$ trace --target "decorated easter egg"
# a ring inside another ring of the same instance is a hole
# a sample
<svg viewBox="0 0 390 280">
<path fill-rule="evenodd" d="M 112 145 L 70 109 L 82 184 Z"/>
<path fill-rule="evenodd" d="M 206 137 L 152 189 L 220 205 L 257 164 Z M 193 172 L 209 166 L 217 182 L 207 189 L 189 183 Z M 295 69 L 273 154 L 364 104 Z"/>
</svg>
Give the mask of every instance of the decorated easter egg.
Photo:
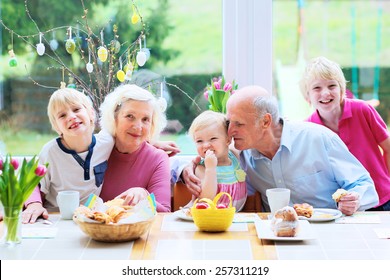
<svg viewBox="0 0 390 280">
<path fill-rule="evenodd" d="M 116 75 L 118 80 L 121 82 L 123 82 L 125 79 L 125 72 L 123 70 L 119 70 Z"/>
<path fill-rule="evenodd" d="M 66 42 L 65 46 L 66 50 L 69 54 L 71 54 L 75 51 L 76 47 L 75 41 L 72 39 L 68 39 Z"/>
<path fill-rule="evenodd" d="M 9 66 L 12 67 L 16 67 L 17 65 L 17 61 L 16 57 L 13 57 L 9 59 Z"/>
<path fill-rule="evenodd" d="M 145 52 L 141 51 L 140 50 L 137 54 L 136 59 L 138 65 L 142 67 L 146 62 L 146 56 Z"/>
<path fill-rule="evenodd" d="M 124 68 L 124 72 L 126 73 L 127 71 L 131 71 L 132 72 L 134 68 L 132 64 L 126 64 Z"/>
<path fill-rule="evenodd" d="M 89 62 L 86 64 L 86 69 L 88 73 L 92 73 L 93 71 L 93 64 Z"/>
<path fill-rule="evenodd" d="M 76 85 L 74 84 L 68 84 L 67 87 L 68 88 L 76 89 Z"/>
<path fill-rule="evenodd" d="M 111 46 L 111 51 L 115 53 L 116 54 L 120 52 L 121 45 L 119 41 L 117 40 L 112 40 L 110 44 Z"/>
<path fill-rule="evenodd" d="M 108 56 L 108 52 L 106 48 L 102 46 L 100 48 L 99 46 L 98 53 L 98 58 L 101 60 L 99 61 L 105 62 L 107 60 Z"/>
<path fill-rule="evenodd" d="M 130 81 L 132 76 L 132 71 L 128 70 L 126 71 L 125 80 L 126 80 Z"/>
<path fill-rule="evenodd" d="M 57 50 L 58 46 L 59 45 L 57 40 L 53 39 L 52 39 L 49 44 L 52 51 L 53 51 Z"/>
<path fill-rule="evenodd" d="M 38 55 L 42 56 L 45 52 L 45 47 L 43 43 L 38 43 L 36 46 L 36 48 Z"/>
<path fill-rule="evenodd" d="M 134 13 L 131 18 L 132 25 L 133 24 L 137 24 L 139 22 L 140 18 L 138 14 L 136 13 Z"/>
</svg>

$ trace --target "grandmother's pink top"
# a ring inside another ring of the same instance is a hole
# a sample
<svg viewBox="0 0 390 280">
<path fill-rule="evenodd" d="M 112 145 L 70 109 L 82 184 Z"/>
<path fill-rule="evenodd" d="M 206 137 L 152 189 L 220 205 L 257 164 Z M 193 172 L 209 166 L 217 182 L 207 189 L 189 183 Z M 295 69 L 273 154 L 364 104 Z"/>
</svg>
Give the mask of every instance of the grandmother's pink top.
<svg viewBox="0 0 390 280">
<path fill-rule="evenodd" d="M 171 208 L 170 165 L 168 156 L 164 151 L 160 150 L 145 142 L 137 151 L 130 154 L 123 154 L 119 152 L 114 148 L 111 153 L 104 179 L 102 190 L 100 196 L 104 201 L 111 200 L 123 192 L 130 188 L 137 187 L 145 188 L 150 193 L 154 193 L 156 199 L 157 209 L 158 212 L 170 212 Z"/>
<path fill-rule="evenodd" d="M 372 106 L 361 100 L 344 98 L 344 107 L 342 116 L 339 122 L 339 130 L 338 134 L 350 151 L 362 164 L 366 168 L 373 180 L 379 197 L 379 206 L 390 200 L 390 178 L 383 155 L 378 144 L 389 137 L 389 133 L 386 125 L 376 110 Z M 324 125 L 317 110 L 306 121 Z"/>
</svg>

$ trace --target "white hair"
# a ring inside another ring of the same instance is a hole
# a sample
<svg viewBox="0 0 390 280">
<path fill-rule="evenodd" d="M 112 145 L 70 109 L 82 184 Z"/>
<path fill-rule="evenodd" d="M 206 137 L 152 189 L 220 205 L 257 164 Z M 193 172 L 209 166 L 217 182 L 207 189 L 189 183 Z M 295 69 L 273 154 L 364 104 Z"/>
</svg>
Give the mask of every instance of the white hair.
<svg viewBox="0 0 390 280">
<path fill-rule="evenodd" d="M 106 96 L 103 103 L 101 104 L 100 109 L 101 116 L 100 120 L 100 124 L 101 128 L 109 132 L 112 136 L 116 137 L 116 121 L 115 121 L 122 104 L 130 100 L 140 101 L 147 102 L 151 104 L 153 108 L 153 112 L 151 128 L 149 141 L 154 141 L 158 139 L 159 135 L 166 125 L 166 117 L 162 112 L 159 104 L 156 98 L 148 91 L 136 85 L 132 84 L 126 84 L 118 87 L 112 92 Z"/>
</svg>

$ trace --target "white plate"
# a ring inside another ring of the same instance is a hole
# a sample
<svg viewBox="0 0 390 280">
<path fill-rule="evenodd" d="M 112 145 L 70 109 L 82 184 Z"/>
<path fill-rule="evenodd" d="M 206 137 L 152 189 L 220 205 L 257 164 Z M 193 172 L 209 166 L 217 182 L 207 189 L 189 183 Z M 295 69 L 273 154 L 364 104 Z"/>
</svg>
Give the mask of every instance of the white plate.
<svg viewBox="0 0 390 280">
<path fill-rule="evenodd" d="M 179 209 L 181 210 L 178 210 L 173 213 L 177 218 L 188 221 L 193 221 L 193 218 L 191 216 L 187 216 L 184 211 L 185 210 Z"/>
<path fill-rule="evenodd" d="M 308 218 L 303 216 L 299 216 L 297 217 L 301 220 L 306 220 L 312 222 L 322 222 L 331 221 L 341 217 L 343 215 L 342 214 L 339 210 L 335 209 L 321 208 L 314 208 L 312 217 Z"/>
<path fill-rule="evenodd" d="M 309 222 L 305 220 L 299 220 L 300 227 L 298 232 L 296 236 L 294 237 L 277 237 L 272 230 L 271 225 L 271 220 L 261 220 L 255 222 L 256 231 L 257 231 L 258 238 L 263 239 L 273 240 L 280 241 L 300 241 L 314 239 L 316 238 L 314 233 Z"/>
</svg>

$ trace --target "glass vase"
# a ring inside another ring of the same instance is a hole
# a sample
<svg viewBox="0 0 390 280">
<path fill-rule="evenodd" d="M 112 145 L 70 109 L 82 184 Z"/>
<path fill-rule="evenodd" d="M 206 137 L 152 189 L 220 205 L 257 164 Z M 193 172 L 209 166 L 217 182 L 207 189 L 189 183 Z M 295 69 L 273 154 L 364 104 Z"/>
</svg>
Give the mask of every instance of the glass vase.
<svg viewBox="0 0 390 280">
<path fill-rule="evenodd" d="M 3 244 L 11 246 L 21 243 L 22 236 L 21 231 L 21 217 L 22 209 L 19 207 L 4 207 L 3 216 L 3 221 L 2 226 L 3 230 L 2 232 L 2 236 L 0 240 L 0 244 Z"/>
</svg>

